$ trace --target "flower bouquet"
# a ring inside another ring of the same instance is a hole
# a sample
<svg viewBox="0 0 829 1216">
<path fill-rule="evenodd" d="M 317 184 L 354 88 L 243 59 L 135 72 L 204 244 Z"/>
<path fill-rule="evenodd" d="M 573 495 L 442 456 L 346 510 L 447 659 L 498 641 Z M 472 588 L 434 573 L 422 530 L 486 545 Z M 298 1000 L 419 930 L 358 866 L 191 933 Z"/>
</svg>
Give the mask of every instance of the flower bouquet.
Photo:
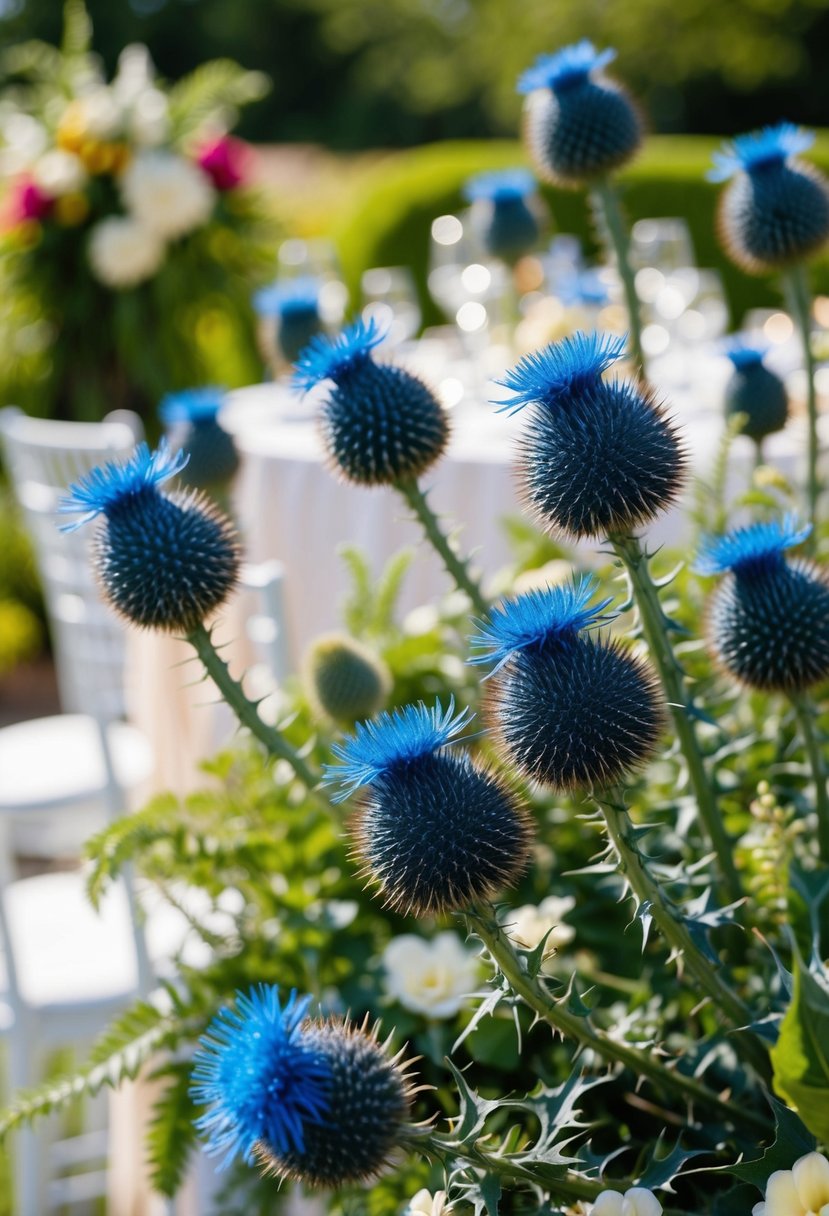
<svg viewBox="0 0 829 1216">
<path fill-rule="evenodd" d="M 4 397 L 38 413 L 93 419 L 118 406 L 148 411 L 166 391 L 211 379 L 245 381 L 258 369 L 248 295 L 266 271 L 273 234 L 260 200 L 250 186 L 252 150 L 228 134 L 238 107 L 263 95 L 267 79 L 227 61 L 209 62 L 168 89 L 156 77 L 146 47 L 133 44 L 122 51 L 114 78 L 107 82 L 90 44 L 91 27 L 81 0 L 68 0 L 62 48 L 32 42 L 7 49 L 1 62 L 6 86 L 0 106 L 0 172 L 3 182 L 0 225 L 0 273 L 2 281 L 0 381 Z"/>
</svg>

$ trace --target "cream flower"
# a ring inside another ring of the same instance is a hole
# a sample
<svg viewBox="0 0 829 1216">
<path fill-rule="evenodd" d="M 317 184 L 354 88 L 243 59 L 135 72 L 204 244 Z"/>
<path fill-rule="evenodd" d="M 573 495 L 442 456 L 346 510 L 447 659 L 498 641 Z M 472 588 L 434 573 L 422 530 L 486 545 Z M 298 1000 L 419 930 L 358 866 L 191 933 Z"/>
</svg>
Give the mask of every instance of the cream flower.
<svg viewBox="0 0 829 1216">
<path fill-rule="evenodd" d="M 813 1152 L 798 1159 L 791 1170 L 783 1170 L 772 1173 L 767 1182 L 765 1200 L 753 1207 L 753 1216 L 829 1216 L 829 1162 L 821 1153 Z"/>
<path fill-rule="evenodd" d="M 423 1188 L 414 1195 L 406 1211 L 406 1216 L 446 1216 L 451 1210 L 447 1203 L 446 1192 L 441 1190 L 432 1195 L 428 1189 Z"/>
<path fill-rule="evenodd" d="M 118 134 L 122 123 L 122 110 L 115 97 L 107 87 L 99 87 L 80 99 L 79 104 L 84 133 L 91 139 L 106 140 Z"/>
<path fill-rule="evenodd" d="M 33 177 L 35 182 L 45 193 L 54 198 L 82 191 L 86 183 L 88 175 L 81 159 L 72 153 L 59 149 L 52 149 L 40 158 L 33 168 Z"/>
<path fill-rule="evenodd" d="M 469 994 L 475 990 L 479 976 L 479 964 L 476 956 L 468 951 L 456 933 L 448 931 L 437 934 L 430 942 L 412 933 L 393 938 L 382 955 L 386 974 L 386 992 L 407 1009 L 436 1019 L 449 1018 L 456 1014 Z"/>
<path fill-rule="evenodd" d="M 575 930 L 564 921 L 576 902 L 572 897 L 548 896 L 537 905 L 524 905 L 514 910 L 508 909 L 502 915 L 501 919 L 507 934 L 515 943 L 527 950 L 534 950 L 549 931 L 546 941 L 542 970 L 548 973 L 551 969 L 551 961 L 557 950 L 566 945 L 574 938 Z"/>
<path fill-rule="evenodd" d="M 140 152 L 130 163 L 122 178 L 122 193 L 128 211 L 147 228 L 163 239 L 181 236 L 206 223 L 210 217 L 214 201 L 214 191 L 205 174 L 194 164 L 173 153 L 157 150 Z"/>
<path fill-rule="evenodd" d="M 651 1191 L 645 1188 L 632 1187 L 623 1194 L 613 1190 L 607 1190 L 600 1193 L 590 1210 L 590 1216 L 660 1216 L 663 1210 L 661 1204 Z"/>
<path fill-rule="evenodd" d="M 168 101 L 164 93 L 155 88 L 148 88 L 134 99 L 129 113 L 128 124 L 129 132 L 135 142 L 144 147 L 154 147 L 164 142 L 168 135 L 170 126 Z"/>
<path fill-rule="evenodd" d="M 89 261 L 94 274 L 103 284 L 116 289 L 129 288 L 153 276 L 161 266 L 164 256 L 164 245 L 157 235 L 147 229 L 135 219 L 125 216 L 115 216 L 107 218 L 96 224 L 91 233 L 88 250 Z"/>
</svg>

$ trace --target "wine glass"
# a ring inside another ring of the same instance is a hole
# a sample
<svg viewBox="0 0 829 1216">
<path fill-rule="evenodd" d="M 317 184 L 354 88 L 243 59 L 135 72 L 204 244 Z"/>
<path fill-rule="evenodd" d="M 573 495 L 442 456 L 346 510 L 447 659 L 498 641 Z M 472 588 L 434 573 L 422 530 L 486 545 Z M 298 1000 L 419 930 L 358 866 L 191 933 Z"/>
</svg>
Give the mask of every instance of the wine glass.
<svg viewBox="0 0 829 1216">
<path fill-rule="evenodd" d="M 361 281 L 363 304 L 361 315 L 366 322 L 373 320 L 386 335 L 386 344 L 393 346 L 400 345 L 415 336 L 420 326 L 421 312 L 414 278 L 408 267 L 374 267 L 363 273 Z"/>
</svg>

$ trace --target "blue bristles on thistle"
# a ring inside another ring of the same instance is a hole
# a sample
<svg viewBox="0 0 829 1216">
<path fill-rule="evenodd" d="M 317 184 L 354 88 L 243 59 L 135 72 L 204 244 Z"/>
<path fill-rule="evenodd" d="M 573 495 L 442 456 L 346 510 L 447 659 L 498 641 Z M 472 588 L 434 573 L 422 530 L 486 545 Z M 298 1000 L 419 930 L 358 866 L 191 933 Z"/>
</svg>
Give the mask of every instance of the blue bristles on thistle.
<svg viewBox="0 0 829 1216">
<path fill-rule="evenodd" d="M 715 659 L 740 683 L 756 689 L 799 693 L 829 677 L 829 580 L 825 569 L 806 559 L 788 560 L 785 552 L 803 542 L 812 530 L 789 515 L 781 521 L 762 522 L 703 540 L 694 567 L 704 575 L 725 574 L 709 602 L 706 633 Z"/>
<path fill-rule="evenodd" d="M 321 282 L 312 276 L 300 276 L 272 284 L 256 293 L 253 299 L 254 308 L 259 318 L 272 319 L 276 322 L 275 339 L 285 360 L 292 364 L 303 350 L 323 329 L 320 307 Z"/>
<path fill-rule="evenodd" d="M 470 643 L 487 652 L 471 661 L 495 663 L 487 686 L 486 715 L 503 750 L 524 776 L 560 791 L 613 785 L 646 762 L 653 753 L 664 725 L 664 712 L 656 678 L 647 665 L 616 644 L 594 636 L 590 630 L 611 618 L 603 614 L 609 600 L 587 606 L 595 590 L 595 580 L 587 578 L 568 586 L 549 587 L 500 604 Z"/>
<path fill-rule="evenodd" d="M 513 262 L 531 251 L 537 244 L 540 233 L 539 217 L 528 202 L 535 193 L 535 183 L 531 174 L 521 168 L 497 172 L 486 172 L 471 179 L 464 185 L 464 195 L 472 204 L 472 224 L 487 252 L 508 262 Z"/>
<path fill-rule="evenodd" d="M 154 453 L 143 442 L 123 465 L 111 462 L 86 474 L 59 504 L 59 513 L 81 515 L 80 520 L 62 527 L 68 532 L 103 515 L 95 543 L 94 563 L 107 600 L 116 611 L 139 626 L 186 633 L 198 626 L 225 601 L 236 585 L 241 553 L 232 524 L 206 497 L 192 490 L 163 493 L 159 486 L 183 470 L 187 457 L 181 452 L 173 454 L 164 440 Z"/>
<path fill-rule="evenodd" d="M 829 182 L 814 166 L 797 158 L 810 146 L 814 137 L 789 122 L 734 138 L 715 157 L 715 166 L 708 176 L 715 181 L 731 181 L 721 197 L 718 224 L 724 247 L 736 264 L 750 273 L 759 273 L 787 266 L 809 256 L 829 238 Z"/>
<path fill-rule="evenodd" d="M 411 1082 L 398 1057 L 390 1058 L 374 1031 L 337 1020 L 311 1020 L 307 1015 L 310 998 L 292 992 L 283 1006 L 274 986 L 258 985 L 246 995 L 238 992 L 235 1009 L 221 1009 L 202 1038 L 194 1060 L 191 1092 L 195 1102 L 208 1108 L 195 1122 L 211 1154 L 222 1157 L 219 1169 L 240 1158 L 249 1164 L 256 1160 L 266 1172 L 314 1186 L 336 1187 L 372 1178 L 386 1165 L 411 1106 Z"/>
<path fill-rule="evenodd" d="M 365 785 L 366 789 L 354 827 L 357 856 L 363 861 L 365 874 L 377 882 L 389 905 L 409 914 L 430 915 L 466 908 L 477 900 L 491 898 L 495 891 L 515 880 L 526 864 L 531 836 L 529 819 L 508 789 L 492 774 L 473 763 L 467 754 L 448 747 L 470 720 L 468 709 L 455 714 L 452 700 L 445 712 L 439 702 L 432 708 L 411 705 L 358 727 L 354 735 L 333 749 L 341 764 L 327 767 L 325 781 L 343 783 L 344 796 Z"/>
<path fill-rule="evenodd" d="M 162 400 L 159 407 L 159 416 L 165 427 L 171 447 L 179 447 L 187 453 L 188 461 L 179 475 L 183 484 L 218 494 L 228 485 L 238 470 L 240 462 L 234 439 L 219 422 L 219 413 L 226 399 L 227 389 L 220 386 L 206 386 L 169 393 Z"/>
<path fill-rule="evenodd" d="M 331 464 L 348 480 L 361 485 L 393 484 L 417 478 L 441 456 L 448 440 L 449 428 L 445 411 L 431 390 L 417 377 L 399 367 L 375 362 L 373 352 L 385 336 L 372 319 L 367 323 L 360 319 L 333 340 L 317 337 L 300 356 L 294 376 L 294 386 L 305 392 L 326 381 L 334 383 L 320 410 L 323 440 Z"/>
<path fill-rule="evenodd" d="M 579 538 L 626 534 L 650 521 L 674 501 L 682 487 L 686 461 L 672 425 L 651 391 L 636 381 L 604 380 L 603 373 L 624 354 L 625 340 L 607 335 L 579 333 L 524 357 L 499 383 L 514 394 L 510 399 L 496 403 L 510 414 L 530 406 L 530 421 L 520 441 L 518 470 L 521 488 L 529 510 L 544 529 Z"/>
<path fill-rule="evenodd" d="M 164 396 L 159 406 L 159 417 L 165 426 L 184 423 L 196 424 L 215 420 L 226 398 L 227 390 L 224 386 L 210 385 L 171 392 Z"/>
<path fill-rule="evenodd" d="M 726 345 L 725 352 L 735 369 L 725 388 L 725 405 L 727 418 L 742 413 L 745 417 L 741 431 L 759 444 L 765 437 L 783 428 L 788 418 L 789 403 L 785 385 L 781 378 L 763 363 L 768 347 L 753 344 L 742 338 L 735 338 Z"/>
<path fill-rule="evenodd" d="M 616 54 L 611 50 L 598 52 L 590 41 L 585 40 L 551 55 L 543 55 L 519 78 L 518 91 L 526 95 L 524 134 L 532 158 L 541 175 L 560 186 L 576 187 L 604 175 L 631 159 L 642 142 L 642 125 L 637 109 L 621 85 L 605 76 L 603 70 Z"/>
</svg>

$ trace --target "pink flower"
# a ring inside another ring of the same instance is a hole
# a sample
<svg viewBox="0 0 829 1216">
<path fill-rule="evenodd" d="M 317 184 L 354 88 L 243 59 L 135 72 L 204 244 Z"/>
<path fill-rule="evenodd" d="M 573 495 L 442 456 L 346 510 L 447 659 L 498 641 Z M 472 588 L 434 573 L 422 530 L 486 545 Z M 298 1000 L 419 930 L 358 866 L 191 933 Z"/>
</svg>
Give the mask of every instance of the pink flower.
<svg viewBox="0 0 829 1216">
<path fill-rule="evenodd" d="M 13 184 L 7 200 L 6 217 L 8 223 L 13 226 L 31 220 L 41 220 L 51 211 L 54 202 L 53 198 L 47 194 L 29 177 L 21 177 Z"/>
<path fill-rule="evenodd" d="M 210 178 L 215 188 L 220 191 L 233 190 L 249 177 L 250 173 L 251 150 L 248 144 L 229 136 L 221 136 L 201 147 L 197 154 L 197 163 Z"/>
</svg>

